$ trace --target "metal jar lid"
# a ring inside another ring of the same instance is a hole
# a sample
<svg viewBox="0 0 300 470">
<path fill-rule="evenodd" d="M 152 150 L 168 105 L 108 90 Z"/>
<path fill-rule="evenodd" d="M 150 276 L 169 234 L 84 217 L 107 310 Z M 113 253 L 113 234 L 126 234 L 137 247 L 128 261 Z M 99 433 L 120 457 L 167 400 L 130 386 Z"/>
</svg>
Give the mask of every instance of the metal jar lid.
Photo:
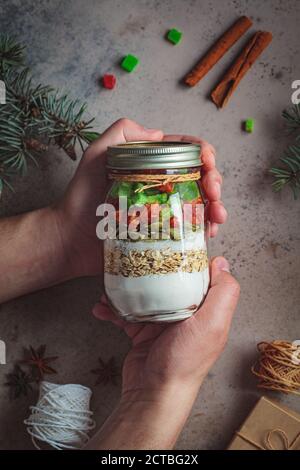
<svg viewBox="0 0 300 470">
<path fill-rule="evenodd" d="M 200 161 L 201 145 L 188 142 L 162 142 L 145 141 L 141 142 L 131 142 L 119 145 L 108 147 L 107 152 L 107 167 L 111 169 L 133 170 L 152 169 L 166 169 L 187 168 L 200 166 Z"/>
</svg>

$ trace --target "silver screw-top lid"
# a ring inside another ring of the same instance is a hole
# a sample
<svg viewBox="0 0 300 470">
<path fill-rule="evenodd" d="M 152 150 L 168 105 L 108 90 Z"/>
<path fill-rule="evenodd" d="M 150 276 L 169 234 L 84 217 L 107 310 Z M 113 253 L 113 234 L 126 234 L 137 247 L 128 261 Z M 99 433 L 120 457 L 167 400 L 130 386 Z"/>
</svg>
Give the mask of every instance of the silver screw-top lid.
<svg viewBox="0 0 300 470">
<path fill-rule="evenodd" d="M 111 169 L 133 170 L 152 169 L 171 169 L 197 167 L 201 165 L 200 159 L 201 149 L 201 145 L 190 142 L 162 142 L 144 141 L 142 142 L 131 142 L 114 146 L 108 147 L 107 152 L 107 167 Z"/>
</svg>

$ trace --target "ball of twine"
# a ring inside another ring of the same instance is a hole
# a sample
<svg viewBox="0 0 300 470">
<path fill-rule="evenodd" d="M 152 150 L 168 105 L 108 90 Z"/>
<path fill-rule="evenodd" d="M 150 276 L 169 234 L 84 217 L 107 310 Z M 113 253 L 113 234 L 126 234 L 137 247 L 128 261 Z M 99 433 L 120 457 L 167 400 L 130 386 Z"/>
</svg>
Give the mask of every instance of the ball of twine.
<svg viewBox="0 0 300 470">
<path fill-rule="evenodd" d="M 258 387 L 261 388 L 300 395 L 300 344 L 278 340 L 271 342 L 262 342 L 257 345 L 258 350 L 260 353 L 260 357 L 257 363 L 251 369 L 252 371 L 259 379 Z"/>
<path fill-rule="evenodd" d="M 43 381 L 40 386 L 40 392 L 38 401 L 36 406 L 31 406 L 31 415 L 24 422 L 36 448 L 40 450 L 37 441 L 46 443 L 58 450 L 67 449 L 81 449 L 88 442 L 89 438 L 88 432 L 95 428 L 95 423 L 92 417 L 93 413 L 90 410 L 90 400 L 92 393 L 89 388 L 76 384 L 59 385 Z"/>
</svg>

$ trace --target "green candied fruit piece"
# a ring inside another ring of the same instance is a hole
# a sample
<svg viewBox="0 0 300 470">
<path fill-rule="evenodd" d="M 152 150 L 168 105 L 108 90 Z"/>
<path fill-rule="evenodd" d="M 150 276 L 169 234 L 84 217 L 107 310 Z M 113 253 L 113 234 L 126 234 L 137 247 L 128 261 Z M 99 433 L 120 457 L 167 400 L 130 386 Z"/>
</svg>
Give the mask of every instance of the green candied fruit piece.
<svg viewBox="0 0 300 470">
<path fill-rule="evenodd" d="M 175 45 L 179 44 L 182 38 L 182 32 L 174 28 L 170 30 L 169 30 L 167 34 L 167 39 L 172 43 Z"/>
<path fill-rule="evenodd" d="M 160 203 L 162 204 L 167 202 L 168 200 L 168 194 L 166 193 L 162 193 L 159 195 Z"/>
<path fill-rule="evenodd" d="M 176 185 L 176 189 L 179 193 L 181 197 L 184 201 L 190 201 L 198 198 L 200 195 L 199 187 L 195 181 L 190 181 L 186 182 L 178 183 Z"/>
<path fill-rule="evenodd" d="M 125 196 L 129 197 L 132 193 L 132 183 L 125 182 L 121 182 L 119 183 L 118 196 Z"/>
<path fill-rule="evenodd" d="M 139 183 L 134 183 L 134 184 L 133 188 L 134 192 L 133 200 L 135 204 L 151 204 L 158 203 L 160 204 L 166 202 L 168 197 L 166 193 L 162 193 L 158 190 L 154 188 L 150 188 L 143 191 L 137 192 L 135 192 L 135 191 L 144 187 L 145 183 L 141 183 L 137 182 Z"/>
<path fill-rule="evenodd" d="M 132 197 L 132 203 L 138 205 L 146 204 L 147 202 L 147 196 L 142 192 L 138 193 L 134 193 L 134 195 Z"/>
<path fill-rule="evenodd" d="M 245 131 L 249 133 L 252 133 L 254 129 L 254 119 L 250 118 L 248 118 L 247 120 L 246 118 L 245 125 Z"/>
<path fill-rule="evenodd" d="M 124 182 L 117 182 L 116 184 L 115 182 L 111 189 L 109 195 L 114 198 L 119 198 L 117 197 L 123 196 L 130 197 L 132 192 L 132 183 Z"/>
<path fill-rule="evenodd" d="M 126 71 L 130 73 L 134 70 L 139 63 L 139 59 L 135 56 L 131 54 L 129 54 L 122 60 L 121 65 L 121 67 Z"/>
<path fill-rule="evenodd" d="M 157 203 L 162 204 L 167 202 L 168 198 L 168 197 L 167 193 L 159 193 L 161 194 L 151 195 L 147 196 L 147 203 L 152 204 Z"/>
</svg>

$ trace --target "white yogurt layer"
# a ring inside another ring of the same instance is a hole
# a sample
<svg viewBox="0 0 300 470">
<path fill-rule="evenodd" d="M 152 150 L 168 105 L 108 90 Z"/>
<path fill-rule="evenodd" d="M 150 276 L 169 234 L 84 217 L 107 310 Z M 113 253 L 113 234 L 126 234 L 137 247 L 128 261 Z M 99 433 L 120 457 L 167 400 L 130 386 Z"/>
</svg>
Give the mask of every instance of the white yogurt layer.
<svg viewBox="0 0 300 470">
<path fill-rule="evenodd" d="M 118 276 L 106 273 L 104 278 L 106 293 L 113 305 L 119 312 L 122 316 L 139 317 L 153 315 L 155 312 L 172 316 L 172 320 L 180 319 L 182 315 L 179 311 L 196 309 L 200 304 L 206 294 L 209 284 L 209 275 L 208 268 L 203 271 L 194 273 L 180 272 L 163 275 L 154 275 L 138 277 L 130 277 Z"/>
</svg>

